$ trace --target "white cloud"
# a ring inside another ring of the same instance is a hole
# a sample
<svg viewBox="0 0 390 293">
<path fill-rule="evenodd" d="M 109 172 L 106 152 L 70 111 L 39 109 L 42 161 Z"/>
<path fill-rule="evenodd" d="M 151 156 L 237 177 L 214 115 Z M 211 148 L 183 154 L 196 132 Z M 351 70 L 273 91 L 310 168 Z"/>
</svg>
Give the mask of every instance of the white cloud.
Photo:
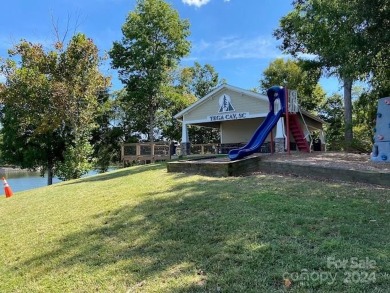
<svg viewBox="0 0 390 293">
<path fill-rule="evenodd" d="M 207 4 L 210 0 L 182 0 L 183 3 L 188 5 L 193 6 L 200 7 Z"/>
<path fill-rule="evenodd" d="M 314 60 L 318 59 L 318 55 L 306 53 L 298 53 L 297 57 L 298 57 L 302 59 L 309 60 Z"/>
<path fill-rule="evenodd" d="M 233 36 L 221 38 L 215 41 L 208 41 L 202 40 L 199 42 L 194 42 L 193 45 L 192 55 L 200 59 L 226 60 L 237 59 L 263 59 L 280 57 L 281 53 L 277 48 L 277 44 L 274 39 L 267 37 L 262 37 L 248 38 Z"/>
</svg>

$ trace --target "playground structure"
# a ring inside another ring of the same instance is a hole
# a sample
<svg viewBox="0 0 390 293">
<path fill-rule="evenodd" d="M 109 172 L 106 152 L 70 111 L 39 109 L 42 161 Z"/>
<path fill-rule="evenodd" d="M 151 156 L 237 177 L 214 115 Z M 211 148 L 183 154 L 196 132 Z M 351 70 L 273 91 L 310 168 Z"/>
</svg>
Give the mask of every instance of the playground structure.
<svg viewBox="0 0 390 293">
<path fill-rule="evenodd" d="M 319 131 L 320 144 L 324 142 L 325 138 L 321 132 L 321 121 L 299 108 L 296 94 L 292 91 L 282 87 L 272 87 L 268 92 L 267 97 L 227 85 L 224 85 L 175 116 L 183 123 L 183 130 L 189 125 L 194 124 L 209 125 L 216 122 L 214 117 L 221 118 L 215 126 L 220 126 L 221 132 L 221 142 L 215 145 L 201 146 L 203 156 L 192 157 L 186 155 L 176 161 L 167 162 L 167 171 L 218 177 L 233 176 L 243 176 L 257 172 L 284 174 L 350 182 L 358 182 L 386 186 L 390 186 L 390 170 L 386 164 L 367 164 L 367 156 L 363 155 L 340 153 L 316 152 L 313 145 L 313 152 L 309 154 L 305 153 L 310 151 L 308 140 L 312 141 L 307 131 Z M 378 117 L 384 118 L 376 132 L 378 159 L 389 158 L 390 147 L 389 136 L 390 123 L 389 119 L 390 97 L 382 102 Z M 219 152 L 211 152 L 225 147 L 224 143 L 234 143 L 231 139 L 246 131 L 248 135 L 247 143 L 242 147 L 235 146 L 229 157 L 218 156 Z M 274 148 L 273 152 L 289 152 L 290 138 L 295 141 L 291 142 L 292 150 L 296 150 L 293 143 L 301 153 L 295 151 L 288 156 L 281 155 L 260 155 L 259 150 L 267 143 Z M 235 115 L 246 114 L 247 118 L 251 118 L 259 112 L 258 116 L 265 119 L 247 119 L 252 121 L 254 127 L 247 131 L 248 125 L 244 119 L 240 119 L 225 121 L 224 118 L 229 118 Z M 224 95 L 229 96 L 222 105 L 235 110 L 227 113 L 213 114 L 214 109 L 220 110 L 221 106 L 219 102 Z M 388 154 L 383 153 L 386 146 Z M 252 153 L 257 153 L 253 156 L 248 156 Z"/>
<path fill-rule="evenodd" d="M 284 116 L 286 119 L 286 125 L 287 133 L 286 138 L 287 152 L 290 152 L 289 146 L 290 144 L 290 131 L 294 138 L 300 151 L 306 152 L 310 152 L 310 147 L 305 137 L 304 133 L 300 124 L 298 114 L 299 110 L 297 102 L 289 108 L 289 103 L 288 92 L 286 88 L 279 86 L 274 86 L 267 90 L 267 94 L 269 101 L 270 110 L 267 116 L 260 126 L 259 126 L 250 140 L 246 145 L 238 149 L 234 149 L 229 152 L 229 156 L 230 160 L 238 160 L 257 152 L 261 147 L 269 135 L 271 135 L 271 142 L 274 140 L 273 135 L 273 130 L 277 124 L 280 118 Z"/>
<path fill-rule="evenodd" d="M 269 97 L 265 95 L 226 84 L 222 84 L 174 116 L 182 125 L 182 135 L 180 143 L 176 143 L 173 147 L 166 142 L 157 142 L 153 143 L 143 142 L 132 144 L 126 143 L 122 145 L 121 157 L 124 163 L 165 161 L 171 158 L 205 155 L 219 155 L 227 154 L 232 150 L 240 149 L 245 146 L 246 151 L 240 152 L 235 159 L 243 158 L 251 152 L 262 153 L 280 153 L 293 151 L 308 152 L 312 149 L 314 151 L 326 151 L 324 126 L 325 122 L 318 117 L 300 108 L 296 91 L 277 86 L 272 88 L 271 103 Z M 190 140 L 189 127 L 205 127 L 219 133 L 219 139 L 205 144 Z M 311 134 L 319 138 L 313 141 Z M 273 112 L 269 111 L 273 106 Z"/>
<path fill-rule="evenodd" d="M 226 154 L 233 149 L 238 149 L 246 145 L 253 137 L 252 143 L 258 144 L 259 139 L 254 139 L 254 134 L 267 117 L 270 122 L 270 101 L 267 95 L 250 91 L 227 84 L 223 84 L 213 90 L 203 97 L 174 116 L 182 124 L 182 134 L 180 142 L 181 155 L 186 156 L 194 154 L 191 139 L 188 131 L 190 127 L 207 127 L 219 132 L 219 141 L 212 141 L 219 144 L 218 154 Z M 275 119 L 276 124 L 256 153 L 285 152 L 291 150 L 308 151 L 309 149 L 307 141 L 312 142 L 310 135 L 314 133 L 319 136 L 318 142 L 320 150 L 317 145 L 315 151 L 320 151 L 325 149 L 324 121 L 318 117 L 298 107 L 298 102 L 296 91 L 283 88 L 275 87 L 286 99 L 285 107 L 288 111 L 288 117 L 285 110 L 279 119 Z M 281 107 L 280 99 L 276 98 L 274 102 L 275 116 Z M 287 136 L 286 129 L 290 130 Z"/>
<path fill-rule="evenodd" d="M 377 113 L 376 126 L 374 130 L 375 135 L 374 136 L 374 143 L 371 158 L 372 162 L 381 162 L 390 163 L 390 97 L 386 97 L 378 100 L 378 108 Z"/>
</svg>

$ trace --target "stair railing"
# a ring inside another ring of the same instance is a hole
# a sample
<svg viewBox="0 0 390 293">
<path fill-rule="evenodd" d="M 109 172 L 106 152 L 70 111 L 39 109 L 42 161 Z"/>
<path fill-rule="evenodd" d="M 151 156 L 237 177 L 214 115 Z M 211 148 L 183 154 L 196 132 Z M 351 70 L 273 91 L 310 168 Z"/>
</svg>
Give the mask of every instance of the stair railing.
<svg viewBox="0 0 390 293">
<path fill-rule="evenodd" d="M 303 138 L 307 139 L 305 138 L 309 137 L 309 142 L 310 140 L 309 147 L 309 152 L 311 152 L 312 148 L 312 142 L 313 144 L 311 133 L 310 135 L 310 131 L 306 122 L 301 111 L 300 107 L 298 107 L 298 111 L 301 117 L 307 131 L 307 135 Z"/>
<path fill-rule="evenodd" d="M 288 105 L 288 111 L 291 113 L 297 113 L 299 111 L 299 107 L 297 95 L 297 91 L 295 90 L 289 90 L 288 93 L 289 102 Z"/>
</svg>

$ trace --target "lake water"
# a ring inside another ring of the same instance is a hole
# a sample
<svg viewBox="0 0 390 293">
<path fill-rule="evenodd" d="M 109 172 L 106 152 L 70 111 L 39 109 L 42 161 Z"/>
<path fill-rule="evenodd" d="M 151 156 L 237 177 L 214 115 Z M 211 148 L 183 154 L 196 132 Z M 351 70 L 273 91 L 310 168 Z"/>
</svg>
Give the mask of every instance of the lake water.
<svg viewBox="0 0 390 293">
<path fill-rule="evenodd" d="M 0 173 L 0 180 L 4 176 L 8 183 L 14 193 L 35 188 L 42 187 L 47 185 L 47 176 L 41 177 L 38 172 L 16 171 L 10 171 L 12 172 Z M 98 174 L 96 171 L 91 171 L 86 175 L 82 177 L 84 177 Z M 62 181 L 55 177 L 53 179 L 53 184 L 61 182 Z M 0 195 L 4 195 L 4 188 L 1 188 Z"/>
</svg>

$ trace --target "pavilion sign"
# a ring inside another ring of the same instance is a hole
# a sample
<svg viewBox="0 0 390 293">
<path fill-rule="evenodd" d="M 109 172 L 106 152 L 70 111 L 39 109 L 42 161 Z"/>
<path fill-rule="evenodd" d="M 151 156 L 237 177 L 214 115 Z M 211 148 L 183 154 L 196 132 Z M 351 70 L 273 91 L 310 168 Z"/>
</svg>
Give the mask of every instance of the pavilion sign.
<svg viewBox="0 0 390 293">
<path fill-rule="evenodd" d="M 208 120 L 211 122 L 222 121 L 232 120 L 245 119 L 249 116 L 249 112 L 242 112 L 240 113 L 229 113 L 214 115 L 208 116 Z"/>
</svg>

